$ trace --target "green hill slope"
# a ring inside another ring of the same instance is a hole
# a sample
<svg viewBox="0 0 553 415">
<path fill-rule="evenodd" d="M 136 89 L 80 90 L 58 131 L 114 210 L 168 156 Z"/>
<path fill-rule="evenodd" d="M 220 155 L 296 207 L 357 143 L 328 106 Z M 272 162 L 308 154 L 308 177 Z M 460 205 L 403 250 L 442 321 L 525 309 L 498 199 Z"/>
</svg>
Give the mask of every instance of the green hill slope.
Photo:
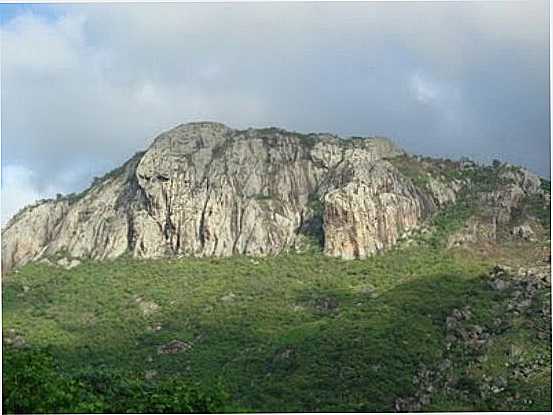
<svg viewBox="0 0 553 415">
<path fill-rule="evenodd" d="M 548 286 L 543 281 L 520 310 L 525 291 L 514 283 L 502 290 L 495 289 L 488 271 L 497 260 L 517 265 L 538 264 L 544 244 L 527 242 L 507 245 L 484 255 L 427 246 L 400 247 L 386 254 L 361 261 L 343 261 L 322 256 L 316 252 L 265 258 L 238 257 L 223 259 L 137 260 L 122 258 L 105 263 L 89 262 L 69 270 L 45 264 L 29 264 L 3 280 L 3 331 L 11 346 L 4 348 L 4 356 L 38 349 L 47 350 L 54 358 L 56 370 L 60 377 L 74 379 L 96 400 L 100 410 L 130 408 L 125 393 L 114 391 L 108 402 L 101 399 L 115 374 L 150 386 L 174 379 L 209 390 L 218 382 L 228 395 L 224 400 L 225 410 L 270 411 L 391 411 L 397 409 L 450 410 L 550 410 L 551 361 Z M 464 310 L 470 318 L 452 322 L 459 311 Z M 4 384 L 5 399 L 14 385 Z M 176 339 L 171 350 L 161 348 Z M 471 342 L 485 340 L 476 349 Z M 520 377 L 514 369 L 527 371 Z"/>
</svg>

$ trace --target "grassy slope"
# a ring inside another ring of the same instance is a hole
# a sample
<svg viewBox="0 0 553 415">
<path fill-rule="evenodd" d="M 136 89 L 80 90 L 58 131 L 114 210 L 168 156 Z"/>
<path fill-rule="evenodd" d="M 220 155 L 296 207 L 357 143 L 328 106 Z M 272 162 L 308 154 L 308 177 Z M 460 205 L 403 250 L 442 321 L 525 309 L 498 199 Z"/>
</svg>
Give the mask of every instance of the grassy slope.
<svg viewBox="0 0 553 415">
<path fill-rule="evenodd" d="M 156 370 L 160 379 L 174 374 L 208 384 L 221 378 L 236 405 L 254 411 L 388 411 L 393 409 L 394 399 L 414 393 L 413 376 L 421 363 L 432 367 L 444 354 L 445 318 L 453 308 L 471 305 L 476 323 L 486 326 L 493 317 L 490 312 L 502 299 L 488 287 L 484 274 L 494 260 L 487 254 L 470 256 L 428 247 L 402 248 L 364 261 L 341 261 L 316 254 L 288 255 L 264 259 L 237 258 L 140 261 L 125 258 L 103 263 L 85 263 L 70 271 L 39 264 L 30 264 L 5 279 L 3 293 L 4 329 L 15 328 L 32 346 L 49 346 L 66 375 L 99 368 L 142 375 L 149 370 Z M 496 365 L 485 370 L 490 373 L 501 373 L 504 351 L 513 343 L 532 353 L 539 351 L 551 357 L 548 343 L 537 339 L 532 330 L 523 324 L 503 333 L 490 352 Z M 550 370 L 541 370 L 517 387 L 533 404 L 521 408 L 547 410 L 550 406 Z M 465 400 L 443 394 L 438 396 L 427 409 L 508 409 L 501 393 L 491 403 L 470 395 Z M 192 350 L 172 355 L 157 355 L 157 347 L 174 339 L 195 342 Z M 144 316 L 135 297 L 154 302 L 161 307 L 157 312 Z M 467 368 L 458 356 L 459 376 L 465 376 Z M 158 332 L 150 329 L 158 323 L 163 327 Z"/>
</svg>

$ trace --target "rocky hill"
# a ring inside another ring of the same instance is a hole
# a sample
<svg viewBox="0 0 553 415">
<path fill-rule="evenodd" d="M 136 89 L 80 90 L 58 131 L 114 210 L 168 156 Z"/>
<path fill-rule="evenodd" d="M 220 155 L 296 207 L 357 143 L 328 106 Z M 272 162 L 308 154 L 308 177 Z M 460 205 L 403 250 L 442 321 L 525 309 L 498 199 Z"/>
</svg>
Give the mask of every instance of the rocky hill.
<svg viewBox="0 0 553 415">
<path fill-rule="evenodd" d="M 238 131 L 215 123 L 194 123 L 177 127 L 157 137 L 147 151 L 135 155 L 121 167 L 96 180 L 85 192 L 42 201 L 19 212 L 6 226 L 2 235 L 2 263 L 7 273 L 2 277 L 3 405 L 5 413 L 175 413 L 372 412 L 551 411 L 551 316 L 550 183 L 526 170 L 497 161 L 486 167 L 465 159 L 455 161 L 409 155 L 384 138 L 341 138 L 325 134 L 302 134 L 273 129 Z"/>
<path fill-rule="evenodd" d="M 427 219 L 446 210 L 455 216 L 459 226 L 448 238 L 448 245 L 456 246 L 483 240 L 492 241 L 514 238 L 549 239 L 550 184 L 524 169 L 500 163 L 489 166 L 479 166 L 467 160 L 457 162 L 410 156 L 386 138 L 342 138 L 327 134 L 301 134 L 276 128 L 236 130 L 218 123 L 201 122 L 181 125 L 159 135 L 145 152 L 139 152 L 121 167 L 96 180 L 86 191 L 52 200 L 44 200 L 22 210 L 10 220 L 2 231 L 2 266 L 4 272 L 31 261 L 63 256 L 65 261 L 114 258 L 130 252 L 134 257 L 272 255 L 291 250 L 303 250 L 312 245 L 319 246 L 326 255 L 348 259 L 363 258 L 391 247 L 419 231 L 428 232 Z"/>
</svg>

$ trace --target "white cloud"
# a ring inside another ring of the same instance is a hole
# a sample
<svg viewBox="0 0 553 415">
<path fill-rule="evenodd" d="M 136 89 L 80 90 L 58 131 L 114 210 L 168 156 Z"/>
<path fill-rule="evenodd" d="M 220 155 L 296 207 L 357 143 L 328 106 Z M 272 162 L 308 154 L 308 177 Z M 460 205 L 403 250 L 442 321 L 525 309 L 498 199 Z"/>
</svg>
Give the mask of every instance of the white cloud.
<svg viewBox="0 0 553 415">
<path fill-rule="evenodd" d="M 13 165 L 12 166 L 2 166 L 2 181 L 1 204 L 1 221 L 3 225 L 18 211 L 23 207 L 40 199 L 52 197 L 58 193 L 58 189 L 50 186 L 42 191 L 39 191 L 36 187 L 36 180 L 35 173 L 26 167 Z"/>
<path fill-rule="evenodd" d="M 420 74 L 414 74 L 411 79 L 411 87 L 414 93 L 417 100 L 422 103 L 427 104 L 434 102 L 438 98 L 439 92 L 438 87 L 434 84 L 425 79 L 422 78 Z"/>
<path fill-rule="evenodd" d="M 80 28 L 83 23 L 82 17 L 62 17 L 53 24 L 45 21 L 31 14 L 25 14 L 14 18 L 2 32 L 2 54 L 10 68 L 15 71 L 21 71 L 40 78 L 57 76 L 61 73 L 77 69 L 80 65 L 78 52 L 83 46 Z"/>
<path fill-rule="evenodd" d="M 186 61 L 181 52 L 161 47 L 158 52 L 144 50 L 144 45 L 118 49 L 112 43 L 102 44 L 89 37 L 89 25 L 101 22 L 76 13 L 70 13 L 54 21 L 48 21 L 33 15 L 18 17 L 2 28 L 2 98 L 5 103 L 2 109 L 3 122 L 2 135 L 5 157 L 37 161 L 39 168 L 48 167 L 52 180 L 58 180 L 60 160 L 65 164 L 83 159 L 109 159 L 116 161 L 144 147 L 152 135 L 181 122 L 202 117 L 218 116 L 230 122 L 244 113 L 260 115 L 263 108 L 261 101 L 250 93 L 232 89 L 226 94 L 221 90 L 208 90 L 193 79 L 169 77 L 162 73 L 172 59 Z M 221 71 L 209 64 L 204 71 L 208 82 Z M 147 27 L 132 27 L 135 34 L 147 31 Z M 178 28 L 173 17 L 173 32 Z M 257 107 L 252 113 L 252 102 Z M 148 22 L 144 15 L 141 23 Z"/>
<path fill-rule="evenodd" d="M 52 6 L 60 15 L 46 19 L 28 12 L 6 22 L 0 27 L 2 68 L 2 163 L 27 169 L 19 171 L 30 186 L 20 198 L 13 180 L 2 182 L 3 203 L 15 206 L 54 189 L 79 190 L 94 176 L 116 165 L 148 144 L 154 135 L 179 123 L 202 119 L 217 120 L 236 127 L 276 125 L 297 130 L 323 130 L 347 134 L 380 131 L 399 140 L 440 127 L 440 141 L 449 128 L 466 130 L 464 124 L 473 121 L 474 94 L 487 91 L 485 83 L 475 88 L 468 81 L 477 67 L 496 79 L 494 71 L 508 72 L 512 68 L 498 65 L 498 60 L 521 53 L 515 79 L 528 90 L 540 91 L 547 80 L 547 2 L 505 3 L 466 2 L 438 3 L 375 3 L 105 4 Z M 464 91 L 467 85 L 477 92 Z M 428 147 L 436 147 L 428 137 Z"/>
</svg>

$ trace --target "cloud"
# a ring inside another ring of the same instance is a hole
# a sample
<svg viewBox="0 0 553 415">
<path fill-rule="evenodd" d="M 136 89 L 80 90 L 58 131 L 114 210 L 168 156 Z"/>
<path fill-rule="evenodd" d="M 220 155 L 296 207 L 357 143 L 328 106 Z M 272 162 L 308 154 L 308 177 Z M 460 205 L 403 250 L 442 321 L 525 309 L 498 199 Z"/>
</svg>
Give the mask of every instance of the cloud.
<svg viewBox="0 0 553 415">
<path fill-rule="evenodd" d="M 2 182 L 2 193 L 12 197 L 14 206 L 36 196 L 54 196 L 54 191 L 77 191 L 151 142 L 153 136 L 179 123 L 202 119 L 217 120 L 237 128 L 275 125 L 300 131 L 327 131 L 344 135 L 387 134 L 411 152 L 451 156 L 469 155 L 487 160 L 499 156 L 513 162 L 527 165 L 542 174 L 549 175 L 549 117 L 548 2 L 533 2 L 369 3 L 194 3 L 53 5 L 49 7 L 23 8 L 1 24 L 2 165 L 18 167 L 31 187 L 26 196 L 18 199 L 13 180 Z"/>
<path fill-rule="evenodd" d="M 2 175 L 1 212 L 1 221 L 3 225 L 18 211 L 23 207 L 38 200 L 59 192 L 59 188 L 49 187 L 40 192 L 36 187 L 36 174 L 30 169 L 20 166 L 2 166 Z"/>
<path fill-rule="evenodd" d="M 439 91 L 436 85 L 424 79 L 418 74 L 414 74 L 411 79 L 411 85 L 416 98 L 420 102 L 424 104 L 428 104 L 436 101 L 438 97 Z"/>
<path fill-rule="evenodd" d="M 112 45 L 97 44 L 87 36 L 89 18 L 82 14 L 69 13 L 52 22 L 31 14 L 16 17 L 2 29 L 3 48 L 2 97 L 5 104 L 2 110 L 3 161 L 31 162 L 36 169 L 49 174 L 36 176 L 42 187 L 47 183 L 58 181 L 70 171 L 85 164 L 98 164 L 97 170 L 106 168 L 106 164 L 119 163 L 126 157 L 147 144 L 151 136 L 184 120 L 219 117 L 230 119 L 242 119 L 243 114 L 259 114 L 263 109 L 263 103 L 251 94 L 220 90 L 206 91 L 192 81 L 167 82 L 152 71 L 138 69 L 149 65 L 149 58 L 143 55 L 141 62 L 127 62 L 124 67 L 117 61 Z M 212 78 L 217 75 L 212 64 L 206 67 L 206 74 Z M 88 175 L 96 174 L 93 167 Z M 135 52 L 142 53 L 137 44 Z"/>
</svg>

